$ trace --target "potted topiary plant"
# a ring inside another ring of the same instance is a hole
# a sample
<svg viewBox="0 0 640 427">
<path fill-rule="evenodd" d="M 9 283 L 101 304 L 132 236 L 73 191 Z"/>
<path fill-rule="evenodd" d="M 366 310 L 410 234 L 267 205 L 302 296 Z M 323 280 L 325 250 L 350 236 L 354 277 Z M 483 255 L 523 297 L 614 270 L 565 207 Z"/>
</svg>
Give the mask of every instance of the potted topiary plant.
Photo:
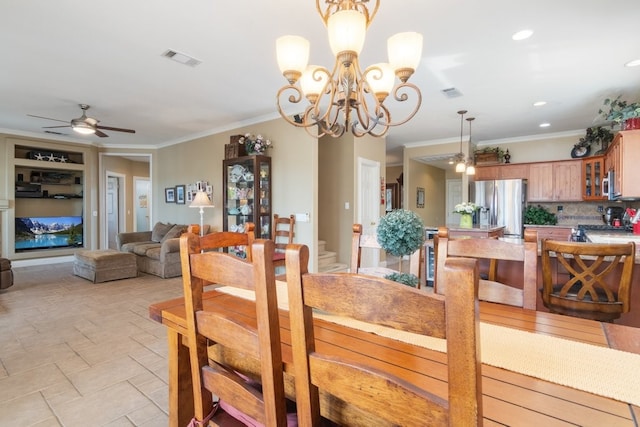
<svg viewBox="0 0 640 427">
<path fill-rule="evenodd" d="M 385 278 L 414 287 L 418 285 L 418 277 L 412 274 L 402 273 L 402 257 L 412 254 L 421 247 L 424 242 L 424 224 L 422 220 L 418 215 L 411 211 L 403 209 L 398 209 L 390 212 L 383 217 L 381 219 L 377 229 L 377 238 L 378 242 L 383 249 L 390 254 L 399 258 L 400 272 L 385 276 Z"/>
<path fill-rule="evenodd" d="M 599 112 L 606 120 L 621 126 L 621 130 L 625 130 L 640 129 L 640 103 L 636 102 L 630 103 L 620 99 L 621 95 L 614 99 L 605 98 L 603 105 Z"/>
</svg>

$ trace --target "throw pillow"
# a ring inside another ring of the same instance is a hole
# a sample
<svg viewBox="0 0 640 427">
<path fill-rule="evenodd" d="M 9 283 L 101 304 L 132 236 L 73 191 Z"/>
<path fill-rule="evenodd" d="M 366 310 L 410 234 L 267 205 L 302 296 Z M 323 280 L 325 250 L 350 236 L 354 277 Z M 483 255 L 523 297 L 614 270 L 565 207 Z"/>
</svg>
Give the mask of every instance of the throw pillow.
<svg viewBox="0 0 640 427">
<path fill-rule="evenodd" d="M 169 224 L 165 224 L 161 222 L 157 222 L 154 226 L 152 231 L 151 240 L 155 242 L 161 242 L 166 233 L 170 231 L 173 226 L 173 224 L 167 223 Z"/>
<path fill-rule="evenodd" d="M 187 227 L 183 225 L 178 225 L 176 224 L 165 234 L 161 241 L 162 242 L 163 242 L 168 239 L 175 238 L 179 237 L 186 231 Z"/>
</svg>

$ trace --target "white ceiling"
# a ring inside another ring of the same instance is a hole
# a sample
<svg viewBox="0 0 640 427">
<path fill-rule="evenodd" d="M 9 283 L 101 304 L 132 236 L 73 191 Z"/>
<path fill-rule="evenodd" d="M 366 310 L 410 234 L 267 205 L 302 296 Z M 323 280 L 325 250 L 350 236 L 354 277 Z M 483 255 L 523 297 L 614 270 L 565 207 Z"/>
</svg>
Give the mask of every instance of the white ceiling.
<svg viewBox="0 0 640 427">
<path fill-rule="evenodd" d="M 0 41 L 0 131 L 116 147 L 158 147 L 279 117 L 275 106 L 276 92 L 285 83 L 275 60 L 275 38 L 285 34 L 299 34 L 311 40 L 311 63 L 333 66 L 324 25 L 316 13 L 314 0 L 237 0 L 230 2 L 195 0 L 136 0 L 31 0 L 15 1 L 0 1 Z M 624 67 L 625 62 L 640 58 L 640 1 L 618 0 L 614 3 L 599 0 L 477 1 L 382 0 L 378 15 L 370 27 L 361 60 L 363 66 L 386 60 L 386 38 L 400 31 L 418 31 L 424 35 L 423 59 L 411 81 L 423 91 L 422 107 L 412 122 L 390 130 L 387 139 L 389 152 L 407 143 L 460 139 L 460 121 L 456 110 L 465 109 L 474 117 L 473 138 L 477 143 L 514 137 L 582 130 L 601 121 L 597 112 L 605 98 L 621 95 L 628 100 L 640 99 L 640 67 Z M 81 115 L 78 103 L 90 104 L 89 116 L 99 119 L 102 125 L 135 129 L 135 134 L 106 131 L 108 138 L 77 136 L 68 128 L 50 129 L 67 135 L 55 136 L 44 133 L 42 127 L 65 124 L 26 116 L 30 114 L 68 121 Z M 160 56 L 169 48 L 203 61 L 198 67 L 188 67 Z M 516 43 L 510 38 L 514 32 L 527 28 L 536 31 L 530 39 Z M 455 86 L 463 95 L 449 100 L 441 90 Z M 532 102 L 546 100 L 548 105 L 534 109 Z M 544 120 L 552 124 L 546 129 L 538 127 Z"/>
</svg>

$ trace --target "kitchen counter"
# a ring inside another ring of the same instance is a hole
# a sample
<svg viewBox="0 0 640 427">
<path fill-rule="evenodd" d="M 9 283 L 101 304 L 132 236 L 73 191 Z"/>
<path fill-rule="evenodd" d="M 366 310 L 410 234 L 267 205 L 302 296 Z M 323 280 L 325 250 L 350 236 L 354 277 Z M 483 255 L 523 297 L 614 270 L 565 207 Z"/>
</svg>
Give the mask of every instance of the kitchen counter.
<svg viewBox="0 0 640 427">
<path fill-rule="evenodd" d="M 586 230 L 585 234 L 589 242 L 598 243 L 620 243 L 633 242 L 637 244 L 635 245 L 640 245 L 640 235 L 634 234 L 631 232 L 612 232 L 596 230 Z M 636 258 L 636 264 L 638 264 L 638 255 L 637 253 Z"/>
<path fill-rule="evenodd" d="M 447 224 L 446 227 L 451 231 L 475 231 L 494 232 L 504 230 L 505 226 L 489 225 L 479 225 L 475 224 L 470 228 L 460 227 L 460 224 Z"/>
<path fill-rule="evenodd" d="M 470 228 L 466 228 L 462 227 L 458 224 L 447 224 L 450 237 L 461 237 L 484 238 L 496 238 L 503 237 L 504 233 L 504 226 L 488 225 L 474 225 Z"/>
</svg>

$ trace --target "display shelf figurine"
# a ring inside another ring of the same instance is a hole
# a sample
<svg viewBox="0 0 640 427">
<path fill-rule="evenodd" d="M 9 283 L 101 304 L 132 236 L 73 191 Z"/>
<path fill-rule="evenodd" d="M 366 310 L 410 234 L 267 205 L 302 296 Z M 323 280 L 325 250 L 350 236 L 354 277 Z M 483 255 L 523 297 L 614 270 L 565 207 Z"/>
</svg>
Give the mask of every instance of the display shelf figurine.
<svg viewBox="0 0 640 427">
<path fill-rule="evenodd" d="M 504 158 L 504 162 L 505 164 L 509 164 L 510 163 L 510 159 L 511 157 L 508 149 L 506 149 L 506 151 L 503 157 Z"/>
</svg>

